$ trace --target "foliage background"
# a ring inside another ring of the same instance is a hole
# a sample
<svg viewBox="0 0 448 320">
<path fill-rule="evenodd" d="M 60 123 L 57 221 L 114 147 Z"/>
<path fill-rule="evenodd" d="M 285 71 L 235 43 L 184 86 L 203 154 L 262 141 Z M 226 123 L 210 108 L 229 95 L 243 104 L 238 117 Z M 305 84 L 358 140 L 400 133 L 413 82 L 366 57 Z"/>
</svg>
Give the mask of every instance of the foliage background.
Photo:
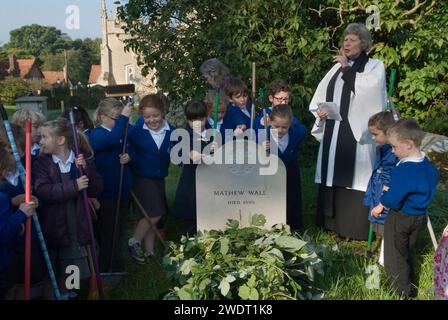
<svg viewBox="0 0 448 320">
<path fill-rule="evenodd" d="M 292 0 L 238 0 L 218 1 L 196 0 L 130 0 L 119 8 L 119 17 L 126 23 L 125 30 L 134 37 L 127 42 L 128 47 L 140 54 L 140 62 L 148 69 L 155 68 L 159 89 L 169 93 L 176 105 L 193 97 L 202 98 L 206 88 L 198 70 L 202 62 L 215 56 L 228 65 L 233 74 L 250 83 L 251 61 L 257 62 L 257 87 L 264 87 L 275 78 L 283 78 L 289 81 L 293 88 L 293 108 L 299 119 L 310 125 L 312 120 L 307 110 L 307 106 L 318 83 L 332 65 L 332 56 L 336 54 L 340 45 L 343 29 L 351 22 L 366 22 L 371 14 L 365 11 L 371 5 L 378 6 L 380 17 L 380 28 L 372 31 L 374 46 L 370 54 L 380 59 L 385 63 L 389 75 L 391 68 L 398 68 L 398 82 L 394 94 L 394 101 L 403 115 L 416 117 L 427 130 L 448 135 L 447 93 L 448 89 L 448 5 L 447 1 L 357 0 L 334 1 Z"/>
</svg>

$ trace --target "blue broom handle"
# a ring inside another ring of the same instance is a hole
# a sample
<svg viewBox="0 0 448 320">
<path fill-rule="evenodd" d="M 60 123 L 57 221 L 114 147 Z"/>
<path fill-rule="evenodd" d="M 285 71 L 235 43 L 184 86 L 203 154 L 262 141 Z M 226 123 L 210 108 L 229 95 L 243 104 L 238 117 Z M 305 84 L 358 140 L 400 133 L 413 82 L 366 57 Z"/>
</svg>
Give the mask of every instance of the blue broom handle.
<svg viewBox="0 0 448 320">
<path fill-rule="evenodd" d="M 61 296 L 54 272 L 49 255 L 37 214 L 34 212 L 32 216 L 34 224 L 41 247 L 46 265 L 49 272 L 50 279 L 54 290 L 56 300 L 61 300 Z M 13 153 L 16 163 L 17 169 L 19 173 L 21 181 L 23 187 L 25 187 L 25 171 L 21 162 L 17 147 L 12 131 L 10 123 L 3 105 L 0 105 L 0 110 L 3 121 Z"/>
</svg>

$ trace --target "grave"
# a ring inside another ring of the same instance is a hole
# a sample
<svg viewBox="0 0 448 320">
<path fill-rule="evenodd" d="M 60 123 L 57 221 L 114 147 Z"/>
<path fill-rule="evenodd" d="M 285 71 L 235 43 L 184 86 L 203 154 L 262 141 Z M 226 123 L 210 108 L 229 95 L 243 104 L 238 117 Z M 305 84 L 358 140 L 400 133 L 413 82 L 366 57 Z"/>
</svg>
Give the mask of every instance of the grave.
<svg viewBox="0 0 448 320">
<path fill-rule="evenodd" d="M 227 143 L 214 154 L 217 158 L 226 160 L 224 164 L 199 164 L 196 171 L 197 227 L 198 231 L 215 230 L 225 229 L 228 219 L 239 220 L 241 228 L 249 225 L 250 217 L 255 214 L 263 214 L 266 218 L 265 228 L 269 228 L 276 224 L 286 223 L 286 170 L 282 161 L 275 155 L 266 156 L 266 152 L 253 141 L 238 140 L 233 143 Z M 267 161 L 277 161 L 278 167 L 272 175 L 261 174 L 267 166 Z"/>
</svg>

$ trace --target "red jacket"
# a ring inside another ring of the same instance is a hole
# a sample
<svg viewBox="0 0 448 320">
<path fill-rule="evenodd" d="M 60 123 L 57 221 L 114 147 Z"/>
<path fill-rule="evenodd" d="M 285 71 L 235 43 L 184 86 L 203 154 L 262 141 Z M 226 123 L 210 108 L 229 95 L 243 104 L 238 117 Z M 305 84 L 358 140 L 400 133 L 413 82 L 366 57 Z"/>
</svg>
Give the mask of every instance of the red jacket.
<svg viewBox="0 0 448 320">
<path fill-rule="evenodd" d="M 70 245 L 70 240 L 68 234 L 68 230 L 66 203 L 69 199 L 77 198 L 77 209 L 78 223 L 77 227 L 78 235 L 78 239 L 81 245 L 85 245 L 90 244 L 88 228 L 88 223 L 85 217 L 82 195 L 78 190 L 76 180 L 62 182 L 61 174 L 58 165 L 53 162 L 51 155 L 45 154 L 40 154 L 33 164 L 34 192 L 40 203 L 38 213 L 44 235 L 49 247 L 54 248 L 66 247 Z M 101 196 L 103 188 L 103 182 L 101 176 L 97 173 L 93 158 L 86 160 L 86 174 L 89 180 L 89 186 L 87 189 L 88 196 L 93 198 Z M 75 166 L 73 163 L 72 171 L 74 174 Z"/>
</svg>

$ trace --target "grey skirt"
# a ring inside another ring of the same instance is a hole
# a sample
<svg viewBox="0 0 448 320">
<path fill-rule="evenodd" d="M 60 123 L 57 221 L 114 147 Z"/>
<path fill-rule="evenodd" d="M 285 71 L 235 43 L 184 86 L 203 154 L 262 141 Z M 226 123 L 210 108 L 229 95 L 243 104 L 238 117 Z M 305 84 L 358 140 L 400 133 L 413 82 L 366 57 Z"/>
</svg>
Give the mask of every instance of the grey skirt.
<svg viewBox="0 0 448 320">
<path fill-rule="evenodd" d="M 133 191 L 144 209 L 149 217 L 158 217 L 167 214 L 167 204 L 165 188 L 165 183 L 164 179 L 155 179 L 136 177 L 134 183 Z M 140 210 L 136 204 L 134 204 L 135 211 L 137 220 L 139 220 L 145 217 L 144 213 L 140 211 Z"/>
</svg>

